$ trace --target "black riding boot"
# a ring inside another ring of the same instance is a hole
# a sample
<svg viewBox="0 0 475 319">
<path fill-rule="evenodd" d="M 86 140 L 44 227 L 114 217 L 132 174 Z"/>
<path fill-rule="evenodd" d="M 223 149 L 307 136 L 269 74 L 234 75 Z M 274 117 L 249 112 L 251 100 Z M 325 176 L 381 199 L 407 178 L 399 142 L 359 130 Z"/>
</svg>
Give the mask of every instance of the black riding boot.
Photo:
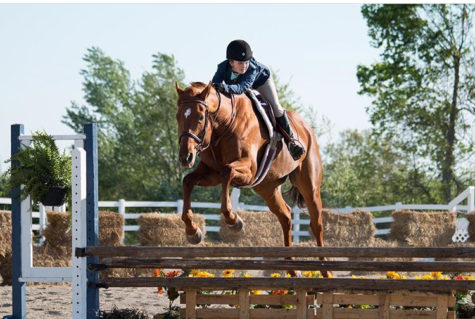
<svg viewBox="0 0 475 319">
<path fill-rule="evenodd" d="M 294 160 L 298 160 L 305 153 L 305 149 L 303 146 L 298 140 L 294 138 L 294 135 L 291 128 L 290 127 L 288 118 L 285 112 L 284 112 L 283 116 L 279 117 L 276 117 L 277 124 L 278 124 L 281 129 L 287 133 L 288 137 L 284 136 L 284 138 L 287 142 L 287 146 L 291 155 Z"/>
</svg>

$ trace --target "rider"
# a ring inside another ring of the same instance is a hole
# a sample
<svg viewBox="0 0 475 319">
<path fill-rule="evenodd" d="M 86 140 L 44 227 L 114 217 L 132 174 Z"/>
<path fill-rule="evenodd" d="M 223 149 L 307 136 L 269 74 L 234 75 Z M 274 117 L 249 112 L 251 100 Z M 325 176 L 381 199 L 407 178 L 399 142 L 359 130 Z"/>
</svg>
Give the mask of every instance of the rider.
<svg viewBox="0 0 475 319">
<path fill-rule="evenodd" d="M 215 87 L 218 91 L 235 94 L 241 94 L 251 89 L 256 89 L 264 98 L 270 102 L 273 108 L 277 123 L 288 135 L 290 139 L 286 141 L 290 153 L 294 160 L 298 160 L 305 152 L 305 149 L 299 141 L 295 138 L 289 123 L 288 118 L 284 109 L 280 104 L 277 94 L 274 81 L 268 67 L 256 61 L 253 57 L 253 53 L 248 43 L 243 40 L 234 40 L 227 45 L 226 57 L 228 59 L 219 64 L 216 72 L 212 80 Z"/>
</svg>

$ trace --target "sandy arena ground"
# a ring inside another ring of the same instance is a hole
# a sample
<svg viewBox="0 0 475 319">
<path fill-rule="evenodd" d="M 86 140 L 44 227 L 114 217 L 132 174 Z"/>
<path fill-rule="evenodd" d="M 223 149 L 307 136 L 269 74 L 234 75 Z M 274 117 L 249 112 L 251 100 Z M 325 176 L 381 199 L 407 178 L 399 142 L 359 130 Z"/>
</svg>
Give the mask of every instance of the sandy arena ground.
<svg viewBox="0 0 475 319">
<path fill-rule="evenodd" d="M 72 314 L 71 286 L 45 285 L 27 286 L 27 318 L 37 319 L 38 318 L 44 319 L 51 318 L 71 318 Z M 166 295 L 157 295 L 157 288 L 111 288 L 100 290 L 100 306 L 101 310 L 110 310 L 114 305 L 121 309 L 130 309 L 135 308 L 146 312 L 151 317 L 156 314 L 166 312 L 165 308 L 168 307 L 168 300 Z M 11 286 L 0 286 L 0 317 L 11 314 L 12 310 L 11 297 Z M 174 306 L 180 302 L 176 299 Z"/>
</svg>

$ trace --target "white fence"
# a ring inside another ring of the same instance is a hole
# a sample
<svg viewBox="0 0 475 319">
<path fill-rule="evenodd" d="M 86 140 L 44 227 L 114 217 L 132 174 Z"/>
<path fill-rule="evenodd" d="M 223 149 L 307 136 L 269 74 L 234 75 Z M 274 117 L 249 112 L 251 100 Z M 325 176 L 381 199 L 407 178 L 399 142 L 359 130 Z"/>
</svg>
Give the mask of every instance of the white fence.
<svg viewBox="0 0 475 319">
<path fill-rule="evenodd" d="M 468 212 L 475 211 L 475 186 L 470 186 L 447 205 L 409 204 L 397 203 L 393 205 L 382 206 L 360 207 L 355 208 L 350 206 L 342 208 L 332 208 L 331 210 L 335 212 L 346 213 L 359 209 L 372 212 L 379 212 L 399 210 L 443 211 L 460 212 Z M 171 208 L 177 212 L 181 213 L 183 205 L 183 200 L 162 202 L 144 201 L 128 201 L 121 199 L 117 201 L 99 201 L 99 208 L 117 208 L 119 213 L 123 215 L 126 221 L 123 231 L 138 231 L 139 225 L 127 225 L 127 220 L 136 220 L 140 217 L 140 213 L 126 212 L 127 208 Z M 299 243 L 302 237 L 310 237 L 309 231 L 301 230 L 301 225 L 309 225 L 309 220 L 306 212 L 297 207 L 293 207 L 293 241 Z M 269 211 L 268 206 L 254 205 L 248 205 L 239 201 L 240 189 L 233 189 L 231 199 L 233 210 L 260 211 Z M 191 208 L 215 209 L 219 212 L 216 214 L 204 214 L 205 221 L 219 221 L 220 217 L 219 210 L 222 204 L 207 202 L 191 202 Z M 32 217 L 38 218 L 38 222 L 33 224 L 33 229 L 41 232 L 47 224 L 45 214 L 46 208 L 40 205 L 40 212 L 33 212 Z M 377 229 L 376 235 L 383 235 L 391 233 L 389 228 L 378 227 L 378 224 L 388 224 L 393 221 L 393 217 L 378 217 L 372 219 Z M 219 226 L 206 225 L 206 232 L 219 232 Z M 8 205 L 12 204 L 10 198 L 0 198 L 0 204 Z M 459 205 L 466 200 L 468 205 Z"/>
</svg>

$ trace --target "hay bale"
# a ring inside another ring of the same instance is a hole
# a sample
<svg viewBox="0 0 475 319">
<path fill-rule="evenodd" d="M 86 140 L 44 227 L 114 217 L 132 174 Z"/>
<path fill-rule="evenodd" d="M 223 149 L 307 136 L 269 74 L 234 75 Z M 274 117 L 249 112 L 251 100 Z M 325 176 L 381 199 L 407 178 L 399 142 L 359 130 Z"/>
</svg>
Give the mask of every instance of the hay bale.
<svg viewBox="0 0 475 319">
<path fill-rule="evenodd" d="M 465 216 L 469 222 L 469 226 L 468 230 L 470 237 L 468 240 L 468 241 L 473 242 L 475 242 L 475 211 L 472 211 Z"/>
<path fill-rule="evenodd" d="M 99 211 L 99 241 L 100 245 L 105 246 L 118 246 L 122 245 L 123 233 L 124 223 L 124 219 L 123 215 L 115 212 L 105 211 Z"/>
<path fill-rule="evenodd" d="M 325 246 L 341 247 L 348 246 L 355 246 L 359 247 L 364 246 L 371 246 L 374 240 L 374 236 L 376 229 L 372 221 L 372 212 L 357 210 L 350 213 L 335 213 L 325 209 L 323 212 L 324 236 L 324 242 Z"/>
<path fill-rule="evenodd" d="M 2 255 L 6 255 L 7 253 L 11 252 L 11 234 L 12 230 L 11 219 L 11 212 L 9 211 L 0 211 L 0 259 Z"/>
<path fill-rule="evenodd" d="M 456 214 L 449 212 L 428 212 L 406 211 L 396 211 L 392 214 L 394 221 L 391 226 L 391 237 L 396 240 L 403 242 L 410 246 L 433 247 L 439 247 L 446 246 L 452 242 L 451 239 L 455 231 L 455 224 Z"/>
<path fill-rule="evenodd" d="M 11 233 L 12 229 L 11 222 L 11 211 L 0 211 L 0 271 L 0 275 L 2 279 L 2 285 L 11 285 L 12 281 L 12 262 L 11 239 Z"/>
<path fill-rule="evenodd" d="M 48 224 L 42 234 L 45 238 L 44 243 L 45 254 L 48 254 L 54 256 L 71 256 L 71 251 L 72 241 L 70 223 L 70 216 L 69 212 L 60 212 L 46 211 L 47 216 Z"/>
<path fill-rule="evenodd" d="M 143 213 L 138 220 L 139 228 L 137 234 L 140 241 L 140 245 L 145 246 L 188 246 L 189 244 L 186 239 L 185 229 L 183 221 L 181 219 L 181 214 L 166 215 L 158 213 Z M 193 214 L 193 220 L 201 230 L 204 237 L 206 233 L 205 226 L 205 220 L 203 216 L 198 214 Z"/>
<path fill-rule="evenodd" d="M 243 229 L 239 232 L 231 231 L 225 222 L 223 215 L 221 216 L 220 223 L 220 230 L 219 234 L 221 239 L 224 243 L 231 243 L 235 246 L 262 246 L 267 247 L 280 246 L 284 245 L 282 228 L 276 216 L 270 212 L 255 212 L 239 211 L 238 215 L 242 218 L 244 225 Z"/>
</svg>

